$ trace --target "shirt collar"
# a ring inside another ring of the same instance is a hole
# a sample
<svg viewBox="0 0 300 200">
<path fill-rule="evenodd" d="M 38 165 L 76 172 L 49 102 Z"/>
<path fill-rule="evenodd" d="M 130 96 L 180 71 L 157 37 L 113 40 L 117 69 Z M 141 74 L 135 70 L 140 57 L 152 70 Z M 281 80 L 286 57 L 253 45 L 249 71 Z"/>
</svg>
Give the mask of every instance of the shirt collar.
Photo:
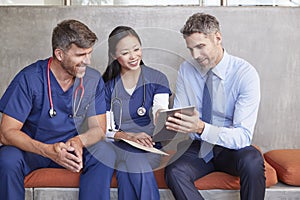
<svg viewBox="0 0 300 200">
<path fill-rule="evenodd" d="M 229 60 L 229 56 L 225 49 L 224 48 L 224 53 L 222 58 L 220 62 L 212 69 L 212 72 L 221 79 L 224 80 L 225 80 L 226 75 L 225 77 L 225 75 L 226 73 Z"/>
<path fill-rule="evenodd" d="M 212 69 L 212 72 L 221 79 L 224 80 L 225 80 L 225 75 L 226 73 L 229 60 L 229 55 L 224 48 L 223 58 L 222 56 L 222 58 L 218 64 Z M 206 75 L 208 71 L 200 67 L 199 66 L 199 65 L 195 59 L 192 59 L 188 61 L 200 74 L 203 79 Z"/>
</svg>

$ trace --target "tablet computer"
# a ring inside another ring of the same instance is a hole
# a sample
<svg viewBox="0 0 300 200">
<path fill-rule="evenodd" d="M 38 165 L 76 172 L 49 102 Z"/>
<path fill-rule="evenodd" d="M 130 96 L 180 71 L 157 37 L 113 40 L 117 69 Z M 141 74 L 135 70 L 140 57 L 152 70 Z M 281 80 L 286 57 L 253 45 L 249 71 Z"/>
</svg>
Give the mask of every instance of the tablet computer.
<svg viewBox="0 0 300 200">
<path fill-rule="evenodd" d="M 172 140 L 177 134 L 181 134 L 181 133 L 171 130 L 166 129 L 165 123 L 166 123 L 168 117 L 170 116 L 174 116 L 175 113 L 181 113 L 187 115 L 192 115 L 195 108 L 195 106 L 186 106 L 188 107 L 184 107 L 169 109 L 161 111 L 157 119 L 156 125 L 153 134 L 153 139 L 152 137 L 153 142 L 157 142 L 168 141 Z"/>
</svg>

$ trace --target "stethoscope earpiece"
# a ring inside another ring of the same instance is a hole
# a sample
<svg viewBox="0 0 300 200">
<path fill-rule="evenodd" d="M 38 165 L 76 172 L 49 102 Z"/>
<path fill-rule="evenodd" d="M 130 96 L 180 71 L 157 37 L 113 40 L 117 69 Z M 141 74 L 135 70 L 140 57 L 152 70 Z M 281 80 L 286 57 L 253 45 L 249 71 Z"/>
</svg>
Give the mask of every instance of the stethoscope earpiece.
<svg viewBox="0 0 300 200">
<path fill-rule="evenodd" d="M 146 108 L 142 106 L 137 109 L 137 114 L 140 116 L 144 116 L 146 113 Z"/>
</svg>

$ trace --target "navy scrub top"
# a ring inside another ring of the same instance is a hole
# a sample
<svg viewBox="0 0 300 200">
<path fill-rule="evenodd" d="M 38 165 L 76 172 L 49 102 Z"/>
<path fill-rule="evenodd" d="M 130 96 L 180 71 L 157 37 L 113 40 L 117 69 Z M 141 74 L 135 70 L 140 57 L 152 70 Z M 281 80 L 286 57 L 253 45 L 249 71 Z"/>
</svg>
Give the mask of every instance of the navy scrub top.
<svg viewBox="0 0 300 200">
<path fill-rule="evenodd" d="M 48 59 L 44 60 L 40 60 L 26 67 L 17 74 L 5 92 L 0 101 L 0 111 L 14 118 L 23 123 L 22 130 L 32 138 L 42 142 L 50 144 L 62 141 L 64 142 L 81 132 L 86 131 L 87 127 L 85 122 L 86 118 L 95 115 L 104 114 L 106 110 L 104 86 L 104 83 L 99 72 L 89 67 L 87 67 L 85 76 L 83 78 L 83 83 L 85 91 L 76 116 L 74 116 L 73 109 L 74 92 L 79 84 L 80 79 L 76 78 L 74 84 L 65 93 L 62 89 L 52 73 L 50 71 L 50 78 L 53 106 L 57 113 L 55 117 L 50 118 L 49 113 L 50 106 L 48 92 L 47 71 Z M 80 91 L 78 91 L 77 99 L 80 99 Z M 78 105 L 76 103 L 75 108 L 77 109 Z"/>
<path fill-rule="evenodd" d="M 120 128 L 124 131 L 133 132 L 133 133 L 144 132 L 152 136 L 154 128 L 152 112 L 153 100 L 155 94 L 163 93 L 167 93 L 171 96 L 171 91 L 169 88 L 169 83 L 167 77 L 162 73 L 145 65 L 141 65 L 142 69 L 137 85 L 132 95 L 128 94 L 125 89 L 119 74 L 116 78 L 106 82 L 106 87 L 105 91 L 106 95 L 106 110 L 110 111 L 111 104 L 111 100 L 117 97 L 122 101 L 122 115 L 121 120 L 122 120 Z M 114 103 L 112 110 L 114 114 L 114 120 L 116 127 L 114 128 L 119 128 L 120 110 L 120 103 Z M 138 108 L 142 106 L 144 99 L 144 85 L 145 87 L 145 99 L 144 106 L 146 109 L 146 114 L 143 116 L 139 116 L 137 113 Z"/>
</svg>

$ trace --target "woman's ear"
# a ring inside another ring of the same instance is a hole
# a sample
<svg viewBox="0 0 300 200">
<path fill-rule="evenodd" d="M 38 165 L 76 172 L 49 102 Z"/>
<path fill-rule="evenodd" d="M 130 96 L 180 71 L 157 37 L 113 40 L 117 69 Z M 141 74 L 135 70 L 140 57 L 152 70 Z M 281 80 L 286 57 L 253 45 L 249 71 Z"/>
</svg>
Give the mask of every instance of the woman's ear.
<svg viewBox="0 0 300 200">
<path fill-rule="evenodd" d="M 111 58 L 114 60 L 118 59 L 117 58 L 114 54 L 110 53 Z"/>
</svg>

